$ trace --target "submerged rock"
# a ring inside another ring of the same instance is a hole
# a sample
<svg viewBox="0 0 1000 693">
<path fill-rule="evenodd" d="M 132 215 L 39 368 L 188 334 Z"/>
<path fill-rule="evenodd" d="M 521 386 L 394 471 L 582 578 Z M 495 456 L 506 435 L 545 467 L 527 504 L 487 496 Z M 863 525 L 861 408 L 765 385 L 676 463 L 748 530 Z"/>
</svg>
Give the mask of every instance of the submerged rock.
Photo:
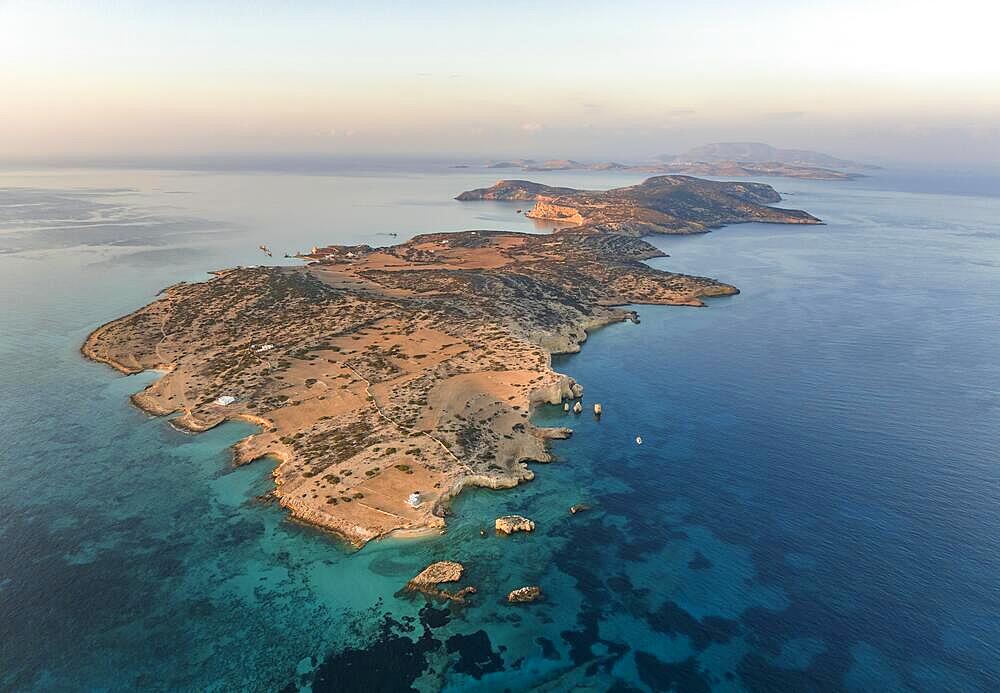
<svg viewBox="0 0 1000 693">
<path fill-rule="evenodd" d="M 530 532 L 534 531 L 535 527 L 535 523 L 531 520 L 522 516 L 516 515 L 508 515 L 496 519 L 495 524 L 496 531 L 508 535 L 519 531 Z"/>
<path fill-rule="evenodd" d="M 525 586 L 515 589 L 509 593 L 507 598 L 509 603 L 529 603 L 538 600 L 542 594 L 540 587 L 536 586 Z"/>
</svg>

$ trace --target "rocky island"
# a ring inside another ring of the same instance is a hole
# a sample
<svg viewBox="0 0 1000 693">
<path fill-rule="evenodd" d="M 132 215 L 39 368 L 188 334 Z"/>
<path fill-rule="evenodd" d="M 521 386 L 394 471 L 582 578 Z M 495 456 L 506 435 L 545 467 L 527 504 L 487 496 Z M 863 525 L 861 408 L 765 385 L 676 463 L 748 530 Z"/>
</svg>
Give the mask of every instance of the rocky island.
<svg viewBox="0 0 1000 693">
<path fill-rule="evenodd" d="M 537 428 L 528 417 L 533 405 L 580 398 L 583 388 L 551 368 L 551 354 L 578 350 L 589 329 L 638 317 L 627 304 L 703 305 L 702 298 L 738 293 L 735 288 L 711 279 L 656 270 L 643 261 L 664 255 L 634 234 L 653 228 L 695 227 L 695 207 L 686 205 L 648 217 L 646 207 L 611 190 L 620 210 L 607 205 L 603 222 L 550 235 L 484 231 L 426 234 L 392 247 L 332 246 L 312 249 L 300 267 L 250 267 L 217 271 L 209 281 L 171 285 L 151 304 L 96 329 L 81 348 L 84 355 L 128 374 L 156 368 L 163 376 L 131 399 L 138 407 L 157 415 L 171 415 L 174 426 L 195 433 L 236 418 L 258 424 L 261 430 L 236 444 L 233 457 L 238 465 L 265 457 L 274 459 L 275 497 L 294 518 L 330 530 L 356 546 L 393 532 L 415 532 L 442 529 L 450 500 L 466 486 L 507 488 L 534 477 L 527 463 L 550 461 L 546 440 L 569 435 L 569 428 Z M 698 188 L 713 191 L 700 223 L 705 227 L 742 215 L 816 223 L 810 215 L 760 206 L 774 195 L 767 187 L 712 183 Z M 559 195 L 597 201 L 601 194 L 572 192 Z M 627 229 L 633 236 L 599 232 L 606 228 Z M 590 208 L 581 206 L 583 220 L 598 218 Z M 627 209 L 643 218 L 623 217 Z M 674 199 L 692 201 L 687 192 Z"/>
<path fill-rule="evenodd" d="M 641 237 L 650 234 L 680 234 L 703 233 L 727 224 L 750 222 L 797 224 L 818 224 L 822 221 L 803 211 L 768 206 L 782 198 L 770 185 L 760 183 L 718 182 L 686 176 L 654 176 L 637 185 L 603 191 L 583 190 L 550 186 L 523 180 L 499 180 L 494 186 L 463 192 L 455 198 L 460 201 L 489 200 L 534 201 L 535 205 L 526 215 L 532 218 L 557 222 L 580 229 Z"/>
</svg>

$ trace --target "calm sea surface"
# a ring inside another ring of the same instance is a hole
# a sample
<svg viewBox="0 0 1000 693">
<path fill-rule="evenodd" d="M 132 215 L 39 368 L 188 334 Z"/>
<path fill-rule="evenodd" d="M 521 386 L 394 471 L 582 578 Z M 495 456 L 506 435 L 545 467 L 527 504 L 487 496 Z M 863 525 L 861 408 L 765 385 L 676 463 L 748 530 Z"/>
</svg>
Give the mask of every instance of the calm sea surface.
<svg viewBox="0 0 1000 693">
<path fill-rule="evenodd" d="M 702 309 L 640 307 L 641 325 L 619 324 L 594 333 L 579 355 L 556 358 L 556 367 L 585 384 L 587 402 L 601 401 L 605 417 L 573 416 L 574 437 L 554 444 L 558 462 L 536 468 L 537 480 L 512 491 L 463 493 L 444 537 L 377 542 L 353 554 L 322 533 L 289 522 L 279 508 L 254 501 L 271 486 L 268 462 L 233 469 L 228 447 L 254 429 L 233 423 L 193 437 L 130 407 L 128 397 L 156 375 L 123 377 L 78 355 L 88 331 L 153 299 L 158 289 L 220 267 L 269 261 L 255 247 L 264 242 L 279 255 L 326 242 L 388 244 L 421 232 L 473 228 L 542 231 L 505 203 L 456 203 L 451 197 L 510 172 L 412 167 L 354 172 L 194 172 L 134 170 L 0 170 L 0 690 L 515 690 L 588 686 L 596 690 L 727 690 L 984 691 L 1000 689 L 1000 196 L 1000 178 L 976 178 L 963 188 L 952 175 L 936 194 L 933 175 L 884 173 L 851 183 L 771 180 L 792 205 L 825 219 L 822 227 L 734 226 L 703 236 L 652 240 L 671 255 L 652 264 L 734 283 L 743 292 Z M 461 560 L 479 591 L 470 607 L 451 609 L 395 594 L 408 578 L 437 558 Z M 535 181 L 595 188 L 639 181 L 633 174 L 538 173 Z M 539 524 L 534 535 L 481 538 L 478 530 L 509 511 L 526 514 Z M 517 609 L 503 602 L 510 588 L 541 584 L 546 601 Z M 537 411 L 541 423 L 566 425 L 561 409 Z M 587 501 L 594 509 L 571 517 L 568 506 Z"/>
</svg>

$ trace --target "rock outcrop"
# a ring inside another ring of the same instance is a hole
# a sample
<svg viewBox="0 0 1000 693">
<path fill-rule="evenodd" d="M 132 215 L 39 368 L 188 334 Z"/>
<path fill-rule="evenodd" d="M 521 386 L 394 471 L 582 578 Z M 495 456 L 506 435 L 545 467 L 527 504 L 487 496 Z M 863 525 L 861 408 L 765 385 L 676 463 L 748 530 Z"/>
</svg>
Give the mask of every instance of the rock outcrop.
<svg viewBox="0 0 1000 693">
<path fill-rule="evenodd" d="M 569 510 L 571 514 L 577 514 L 591 509 L 593 507 L 586 503 L 578 503 L 571 506 Z"/>
<path fill-rule="evenodd" d="M 518 532 L 533 532 L 535 528 L 535 523 L 529 519 L 519 515 L 508 515 L 496 519 L 495 524 L 495 528 L 498 533 L 509 535 Z"/>
<path fill-rule="evenodd" d="M 541 588 L 537 586 L 524 586 L 511 591 L 508 595 L 507 599 L 509 603 L 516 604 L 530 603 L 536 601 L 541 598 L 542 594 Z"/>
<path fill-rule="evenodd" d="M 404 589 L 409 592 L 419 592 L 431 597 L 462 603 L 467 595 L 476 593 L 476 588 L 468 586 L 454 593 L 440 588 L 441 584 L 457 582 L 461 579 L 465 567 L 461 563 L 450 561 L 440 561 L 431 564 L 408 582 Z"/>
</svg>

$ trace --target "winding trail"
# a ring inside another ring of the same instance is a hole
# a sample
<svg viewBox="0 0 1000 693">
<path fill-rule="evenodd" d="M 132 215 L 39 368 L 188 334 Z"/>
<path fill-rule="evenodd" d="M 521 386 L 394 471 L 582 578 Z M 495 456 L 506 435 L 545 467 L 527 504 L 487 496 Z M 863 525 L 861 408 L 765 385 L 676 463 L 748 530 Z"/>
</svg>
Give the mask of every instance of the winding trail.
<svg viewBox="0 0 1000 693">
<path fill-rule="evenodd" d="M 161 339 L 157 343 L 155 347 L 155 352 L 158 359 L 161 364 L 166 363 L 161 351 L 161 345 L 167 340 L 167 335 L 165 328 L 170 316 L 170 312 L 164 312 L 163 318 L 160 322 Z M 172 299 L 168 296 L 166 300 L 170 308 L 173 309 L 173 304 Z"/>
<path fill-rule="evenodd" d="M 473 470 L 463 461 L 459 458 L 438 438 L 426 431 L 411 428 L 397 421 L 385 413 L 380 407 L 373 391 L 371 382 L 352 366 L 345 362 L 342 364 L 365 383 L 366 387 L 366 393 L 378 415 L 398 428 L 411 434 L 419 434 L 427 437 L 438 445 L 456 462 L 469 473 L 473 475 Z"/>
</svg>

